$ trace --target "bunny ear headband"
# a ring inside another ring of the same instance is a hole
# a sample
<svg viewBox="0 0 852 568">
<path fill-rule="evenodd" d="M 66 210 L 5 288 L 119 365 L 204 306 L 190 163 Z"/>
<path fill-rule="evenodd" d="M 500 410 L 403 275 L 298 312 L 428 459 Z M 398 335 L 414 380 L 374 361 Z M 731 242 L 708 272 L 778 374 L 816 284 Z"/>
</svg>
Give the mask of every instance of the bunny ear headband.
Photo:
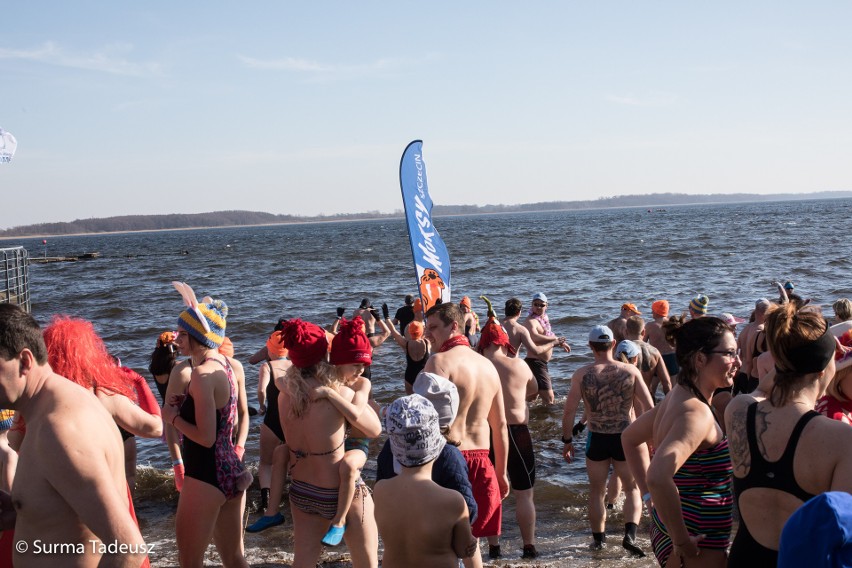
<svg viewBox="0 0 852 568">
<path fill-rule="evenodd" d="M 183 282 L 176 281 L 172 281 L 172 284 L 177 291 L 181 294 L 185 305 L 195 313 L 206 331 L 210 332 L 211 330 L 206 318 L 199 308 L 199 303 L 193 290 L 189 285 Z M 203 300 L 208 300 L 206 296 Z M 212 302 L 212 298 L 208 299 Z"/>
</svg>

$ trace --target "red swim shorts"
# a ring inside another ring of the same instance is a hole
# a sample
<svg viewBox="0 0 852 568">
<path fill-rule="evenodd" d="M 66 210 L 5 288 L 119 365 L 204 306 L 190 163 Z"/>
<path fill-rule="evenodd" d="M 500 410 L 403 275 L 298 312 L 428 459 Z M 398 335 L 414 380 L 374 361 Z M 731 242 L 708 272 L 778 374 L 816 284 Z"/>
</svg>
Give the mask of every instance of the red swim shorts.
<svg viewBox="0 0 852 568">
<path fill-rule="evenodd" d="M 501 532 L 502 512 L 502 501 L 499 487 L 494 467 L 489 458 L 489 450 L 465 450 L 461 452 L 468 465 L 468 473 L 478 510 L 477 517 L 471 528 L 474 537 L 500 536 Z"/>
</svg>

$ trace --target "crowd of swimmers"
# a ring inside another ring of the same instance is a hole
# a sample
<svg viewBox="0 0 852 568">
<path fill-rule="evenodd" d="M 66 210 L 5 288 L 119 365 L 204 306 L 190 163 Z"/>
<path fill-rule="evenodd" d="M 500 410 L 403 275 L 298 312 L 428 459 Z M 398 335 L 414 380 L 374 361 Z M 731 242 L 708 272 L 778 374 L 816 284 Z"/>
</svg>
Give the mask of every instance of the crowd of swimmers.
<svg viewBox="0 0 852 568">
<path fill-rule="evenodd" d="M 135 436 L 165 439 L 172 460 L 175 486 L 180 493 L 174 522 L 180 566 L 200 567 L 212 542 L 224 566 L 245 566 L 244 531 L 261 532 L 285 523 L 282 502 L 288 502 L 293 526 L 293 567 L 314 567 L 325 548 L 346 544 L 354 568 L 379 566 L 379 537 L 385 568 L 483 566 L 479 539 L 486 538 L 490 560 L 511 554 L 501 548 L 502 501 L 513 492 L 523 560 L 536 558 L 535 447 L 529 428 L 531 402 L 550 406 L 556 401 L 549 366 L 555 349 L 572 350 L 550 325 L 547 295 L 534 293 L 525 319 L 521 300 L 510 298 L 500 319 L 487 297 L 484 322 L 474 311 L 469 297 L 424 308 L 410 295 L 392 319 L 387 303 L 378 308 L 365 298 L 348 320 L 342 307 L 326 328 L 297 318 L 280 320 L 249 363 L 260 365 L 256 404 L 263 415 L 258 457 L 244 453 L 250 426 L 245 371 L 226 335 L 228 308 L 223 300 L 197 299 L 190 285 L 174 282 L 184 305 L 173 330 L 160 334 L 148 368 L 163 404 L 158 403 L 146 380 L 113 358 L 89 321 L 58 315 L 43 329 L 21 307 L 0 304 L 0 409 L 0 473 L 0 566 L 57 565 L 56 553 L 69 565 L 148 566 L 148 551 L 134 512 Z M 661 298 L 650 303 L 652 321 L 646 322 L 636 304 L 624 303 L 617 318 L 591 327 L 587 342 L 593 361 L 574 370 L 562 411 L 562 453 L 566 462 L 584 456 L 588 479 L 588 513 L 592 551 L 606 548 L 606 513 L 620 506 L 625 524 L 621 544 L 627 555 L 646 556 L 636 535 L 644 512 L 649 516 L 651 548 L 661 566 L 852 566 L 852 302 L 843 298 L 833 304 L 834 325 L 788 282 L 775 301 L 760 297 L 747 321 L 727 313 L 711 316 L 709 296 L 699 293 L 679 315 Z M 391 339 L 405 352 L 404 395 L 383 408 L 372 399 L 371 370 L 375 348 Z M 256 463 L 261 513 L 245 528 L 246 493 L 254 482 L 251 463 Z M 361 472 L 382 437 L 372 489 Z M 731 543 L 734 509 L 739 527 Z"/>
</svg>

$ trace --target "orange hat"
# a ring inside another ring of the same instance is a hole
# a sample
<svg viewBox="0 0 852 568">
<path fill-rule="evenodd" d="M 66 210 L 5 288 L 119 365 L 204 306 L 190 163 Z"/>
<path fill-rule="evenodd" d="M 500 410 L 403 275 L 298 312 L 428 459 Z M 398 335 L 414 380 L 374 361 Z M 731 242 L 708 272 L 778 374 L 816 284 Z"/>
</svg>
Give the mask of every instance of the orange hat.
<svg viewBox="0 0 852 568">
<path fill-rule="evenodd" d="M 234 357 L 234 349 L 233 345 L 231 341 L 228 337 L 224 337 L 222 344 L 218 348 L 218 352 L 228 357 Z"/>
<path fill-rule="evenodd" d="M 283 334 L 281 330 L 273 332 L 269 337 L 266 343 L 268 358 L 271 360 L 279 359 L 287 355 L 287 350 L 283 345 Z"/>
<path fill-rule="evenodd" d="M 467 306 L 465 307 L 471 308 L 471 301 L 469 297 L 468 296 L 464 296 L 459 303 L 462 306 Z"/>
<path fill-rule="evenodd" d="M 621 306 L 621 310 L 627 310 L 632 312 L 637 315 L 641 315 L 641 311 L 640 313 L 634 303 L 626 303 Z"/>
<path fill-rule="evenodd" d="M 165 331 L 160 334 L 157 341 L 157 347 L 164 347 L 175 342 L 176 335 L 174 331 Z"/>
<path fill-rule="evenodd" d="M 669 313 L 669 303 L 665 300 L 658 300 L 652 303 L 652 313 L 657 316 L 663 317 L 667 317 Z"/>
<path fill-rule="evenodd" d="M 416 320 L 409 323 L 407 327 L 409 335 L 411 339 L 416 340 L 420 339 L 423 335 L 424 329 L 424 323 Z"/>
</svg>

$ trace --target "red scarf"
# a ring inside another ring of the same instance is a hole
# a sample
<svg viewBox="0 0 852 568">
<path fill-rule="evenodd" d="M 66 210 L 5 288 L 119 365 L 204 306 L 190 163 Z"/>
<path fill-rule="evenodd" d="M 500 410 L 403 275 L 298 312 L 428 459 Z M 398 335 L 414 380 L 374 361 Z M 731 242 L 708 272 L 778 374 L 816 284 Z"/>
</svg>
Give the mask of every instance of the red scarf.
<svg viewBox="0 0 852 568">
<path fill-rule="evenodd" d="M 462 345 L 469 347 L 471 346 L 467 337 L 463 335 L 457 335 L 447 340 L 440 348 L 439 352 L 444 352 L 449 350 L 457 346 Z"/>
</svg>

